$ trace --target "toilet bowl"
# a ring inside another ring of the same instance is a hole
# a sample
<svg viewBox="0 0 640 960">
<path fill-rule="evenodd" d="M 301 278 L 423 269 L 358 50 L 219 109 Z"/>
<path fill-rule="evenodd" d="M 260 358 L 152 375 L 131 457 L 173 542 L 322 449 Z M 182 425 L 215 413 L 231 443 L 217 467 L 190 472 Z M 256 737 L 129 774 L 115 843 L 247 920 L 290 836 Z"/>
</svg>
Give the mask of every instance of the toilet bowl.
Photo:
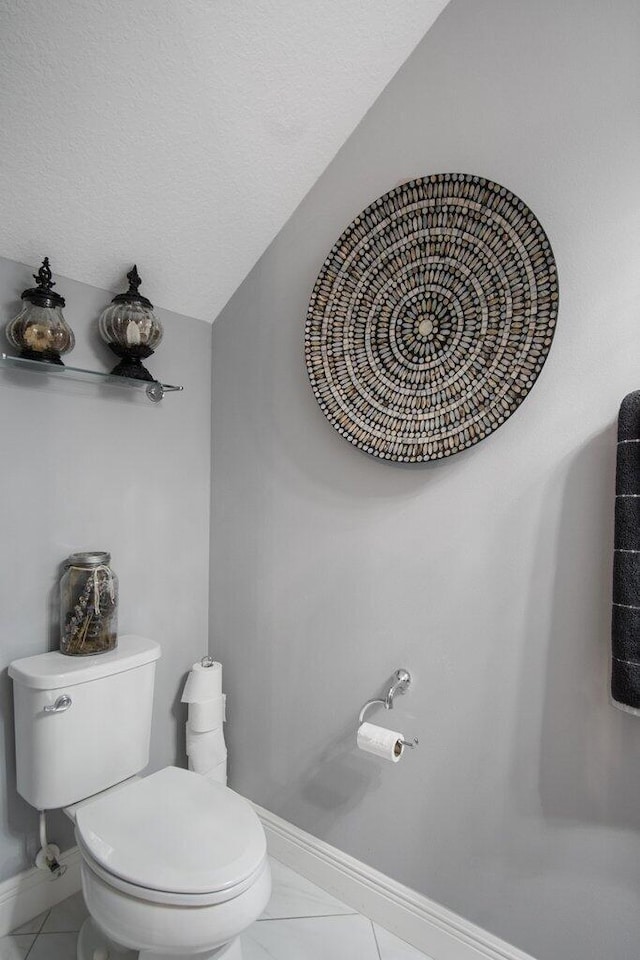
<svg viewBox="0 0 640 960">
<path fill-rule="evenodd" d="M 184 769 L 168 767 L 81 805 L 75 813 L 76 839 L 82 856 L 81 873 L 84 897 L 91 917 L 78 940 L 78 960 L 117 960 L 136 957 L 145 960 L 189 957 L 206 960 L 241 960 L 239 934 L 259 917 L 268 903 L 272 884 L 263 828 L 248 802 L 228 788 Z"/>
</svg>

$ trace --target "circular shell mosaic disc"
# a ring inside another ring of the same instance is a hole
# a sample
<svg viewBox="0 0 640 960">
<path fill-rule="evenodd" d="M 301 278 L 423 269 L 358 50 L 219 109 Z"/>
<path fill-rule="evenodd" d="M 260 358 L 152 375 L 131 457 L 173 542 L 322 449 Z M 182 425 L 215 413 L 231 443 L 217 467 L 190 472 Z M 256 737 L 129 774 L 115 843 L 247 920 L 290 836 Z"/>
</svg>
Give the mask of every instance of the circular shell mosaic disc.
<svg viewBox="0 0 640 960">
<path fill-rule="evenodd" d="M 477 443 L 499 427 L 518 407 L 536 380 L 552 343 L 558 304 L 557 272 L 549 241 L 530 208 L 503 186 L 473 175 L 441 174 L 407 182 L 374 201 L 348 226 L 325 260 L 311 296 L 306 325 L 305 348 L 307 367 L 313 391 L 325 415 L 340 434 L 363 451 L 388 461 L 417 462 L 445 458 Z"/>
</svg>

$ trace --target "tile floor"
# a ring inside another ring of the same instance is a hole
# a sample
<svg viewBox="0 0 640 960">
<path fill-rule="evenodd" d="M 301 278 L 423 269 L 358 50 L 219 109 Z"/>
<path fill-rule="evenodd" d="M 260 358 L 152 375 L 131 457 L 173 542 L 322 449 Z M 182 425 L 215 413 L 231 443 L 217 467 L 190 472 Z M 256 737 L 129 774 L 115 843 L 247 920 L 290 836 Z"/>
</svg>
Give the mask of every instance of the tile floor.
<svg viewBox="0 0 640 960">
<path fill-rule="evenodd" d="M 244 960 L 431 960 L 426 956 L 347 906 L 278 861 L 272 860 L 273 888 L 272 898 L 264 914 L 242 937 Z M 82 895 L 78 893 L 15 930 L 11 935 L 0 939 L 0 960 L 76 960 L 76 935 L 86 915 Z"/>
</svg>

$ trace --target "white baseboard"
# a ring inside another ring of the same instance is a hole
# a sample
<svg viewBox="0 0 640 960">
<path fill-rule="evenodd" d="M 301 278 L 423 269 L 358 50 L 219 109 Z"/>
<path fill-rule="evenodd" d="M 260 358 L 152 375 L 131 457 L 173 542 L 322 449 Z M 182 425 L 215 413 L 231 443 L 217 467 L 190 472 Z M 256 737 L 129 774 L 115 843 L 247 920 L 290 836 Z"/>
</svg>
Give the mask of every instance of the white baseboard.
<svg viewBox="0 0 640 960">
<path fill-rule="evenodd" d="M 530 956 L 432 901 L 260 807 L 253 805 L 264 826 L 270 854 L 305 877 L 436 960 L 534 960 Z"/>
<path fill-rule="evenodd" d="M 80 852 L 76 846 L 60 855 L 60 863 L 67 867 L 65 873 L 58 879 L 52 879 L 50 874 L 35 867 L 0 883 L 0 937 L 4 935 L 70 896 L 81 888 L 80 871 Z"/>
<path fill-rule="evenodd" d="M 434 902 L 262 808 L 254 805 L 264 827 L 270 854 L 355 909 L 436 960 L 535 960 L 530 956 Z M 35 867 L 0 883 L 0 937 L 80 890 L 80 852 L 76 846 L 61 855 L 60 860 L 68 869 L 58 881 Z"/>
</svg>

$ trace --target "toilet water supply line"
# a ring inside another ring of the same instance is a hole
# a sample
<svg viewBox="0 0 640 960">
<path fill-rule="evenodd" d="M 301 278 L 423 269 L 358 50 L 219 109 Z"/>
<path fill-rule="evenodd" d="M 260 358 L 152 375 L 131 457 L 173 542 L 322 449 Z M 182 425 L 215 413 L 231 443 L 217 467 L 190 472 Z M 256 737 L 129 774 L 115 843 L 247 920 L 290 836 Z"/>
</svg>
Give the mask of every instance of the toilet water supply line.
<svg viewBox="0 0 640 960">
<path fill-rule="evenodd" d="M 39 869 L 50 871 L 51 879 L 58 879 L 63 876 L 67 869 L 66 865 L 60 864 L 58 859 L 60 855 L 60 848 L 55 844 L 49 843 L 47 839 L 46 822 L 46 812 L 42 809 L 39 813 L 39 835 L 41 847 L 36 856 L 35 863 Z"/>
</svg>

